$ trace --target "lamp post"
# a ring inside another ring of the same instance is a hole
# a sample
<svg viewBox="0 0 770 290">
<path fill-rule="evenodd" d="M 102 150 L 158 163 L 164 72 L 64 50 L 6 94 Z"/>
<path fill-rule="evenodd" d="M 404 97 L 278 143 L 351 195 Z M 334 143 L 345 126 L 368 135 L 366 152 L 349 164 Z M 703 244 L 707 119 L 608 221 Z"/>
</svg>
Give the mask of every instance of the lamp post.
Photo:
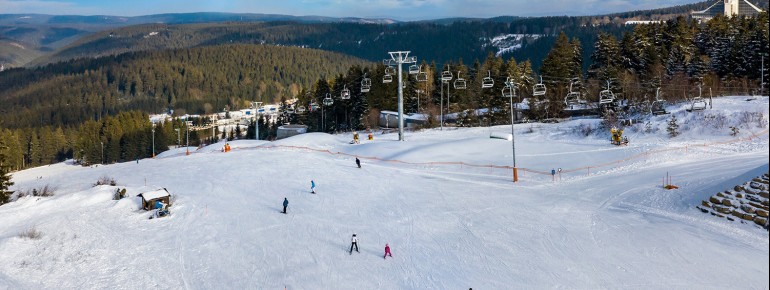
<svg viewBox="0 0 770 290">
<path fill-rule="evenodd" d="M 518 88 L 516 83 L 511 82 L 507 82 L 506 85 L 511 89 L 511 93 L 509 95 L 510 106 L 511 116 L 511 133 L 512 151 L 513 173 L 513 182 L 517 182 L 518 178 L 516 162 L 515 154 L 514 121 L 514 113 L 515 115 L 514 109 L 513 96 Z"/>
<path fill-rule="evenodd" d="M 152 133 L 152 158 L 155 158 L 155 126 L 153 122 Z"/>
<path fill-rule="evenodd" d="M 441 111 L 440 124 L 441 130 L 443 130 L 444 124 L 444 117 L 443 96 L 443 90 L 444 84 L 447 84 L 447 108 L 449 104 L 448 98 L 449 100 L 449 82 L 451 81 L 453 77 L 450 71 L 449 72 L 449 67 L 447 64 L 447 70 L 444 72 L 448 72 L 445 77 L 445 75 L 443 71 L 442 74 L 440 78 L 441 83 L 440 104 L 440 113 Z"/>
<path fill-rule="evenodd" d="M 186 155 L 188 155 L 190 154 L 189 149 L 189 121 L 186 120 L 185 125 L 186 123 Z"/>
<path fill-rule="evenodd" d="M 403 103 L 402 64 L 407 63 L 416 63 L 416 56 L 409 57 L 408 55 L 411 51 L 397 51 L 393 52 L 388 52 L 392 59 L 386 59 L 382 62 L 386 65 L 398 65 L 398 99 L 399 129 L 399 141 L 404 141 L 404 124 Z"/>
</svg>

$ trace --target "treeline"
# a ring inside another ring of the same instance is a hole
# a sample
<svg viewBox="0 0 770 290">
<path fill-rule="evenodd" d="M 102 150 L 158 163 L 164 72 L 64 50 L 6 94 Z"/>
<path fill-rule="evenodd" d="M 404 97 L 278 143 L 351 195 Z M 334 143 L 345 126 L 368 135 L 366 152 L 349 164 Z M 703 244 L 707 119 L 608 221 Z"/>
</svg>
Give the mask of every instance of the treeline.
<svg viewBox="0 0 770 290">
<path fill-rule="evenodd" d="M 664 98 L 675 101 L 702 95 L 748 94 L 760 92 L 761 67 L 762 57 L 768 64 L 768 13 L 763 13 L 755 18 L 732 18 L 718 17 L 703 25 L 681 17 L 665 23 L 637 26 L 619 38 L 607 33 L 598 34 L 595 41 L 588 45 L 593 48 L 589 62 L 583 58 L 585 44 L 578 38 L 569 39 L 564 32 L 559 35 L 551 48 L 546 51 L 539 74 L 535 74 L 530 61 L 517 62 L 514 58 L 505 59 L 489 54 L 483 62 L 476 61 L 470 65 L 450 62 L 446 66 L 423 62 L 421 66 L 427 77 L 427 82 L 416 82 L 415 77 L 404 73 L 403 78 L 407 80 L 404 95 L 406 112 L 422 112 L 436 117 L 440 112 L 442 91 L 440 76 L 443 71 L 450 71 L 454 77 L 443 89 L 443 97 L 451 112 L 468 112 L 458 121 L 460 125 L 480 125 L 510 122 L 507 101 L 501 97 L 502 86 L 507 79 L 518 85 L 517 95 L 521 97 L 532 97 L 533 87 L 542 80 L 548 89 L 546 94 L 531 104 L 526 117 L 536 120 L 563 116 L 564 99 L 572 83 L 575 91 L 581 92 L 587 101 L 597 102 L 599 91 L 609 88 L 617 97 L 628 100 L 631 105 L 639 105 L 654 98 L 656 89 L 660 87 Z M 377 115 L 381 110 L 396 110 L 396 83 L 382 84 L 385 70 L 383 64 L 369 68 L 352 67 L 345 76 L 340 75 L 331 80 L 318 80 L 310 91 L 297 94 L 302 105 L 321 104 L 328 92 L 334 103 L 294 120 L 308 125 L 311 131 L 333 132 L 338 130 L 359 129 L 376 125 Z M 371 92 L 360 93 L 360 83 L 364 73 L 372 80 Z M 487 75 L 494 79 L 494 88 L 482 89 L 480 84 Z M 455 89 L 459 71 L 466 84 L 466 89 Z M 350 100 L 341 100 L 341 92 L 346 88 L 354 92 Z M 475 109 L 491 108 L 491 114 L 477 115 Z M 590 67 L 586 75 L 583 67 Z"/>
<path fill-rule="evenodd" d="M 52 62 L 85 57 L 113 55 L 136 51 L 175 49 L 238 43 L 307 47 L 336 52 L 378 62 L 387 57 L 387 53 L 396 47 L 409 50 L 421 59 L 432 60 L 442 63 L 461 58 L 468 61 L 484 58 L 490 52 L 496 52 L 495 48 L 489 45 L 489 39 L 503 34 L 540 34 L 544 36 L 535 41 L 524 43 L 520 49 L 503 57 L 532 60 L 535 68 L 539 68 L 539 62 L 543 57 L 543 47 L 550 47 L 558 34 L 562 31 L 587 43 L 592 43 L 599 31 L 618 35 L 630 29 L 615 17 L 608 21 L 601 17 L 563 17 L 516 18 L 509 22 L 489 21 L 455 21 L 448 24 L 425 22 L 414 22 L 395 24 L 313 23 L 277 22 L 255 23 L 216 23 L 194 24 L 148 24 L 103 31 L 78 41 L 47 58 L 40 59 L 38 63 Z M 585 58 L 589 57 L 591 49 L 587 46 Z"/>
<path fill-rule="evenodd" d="M 129 110 L 160 113 L 172 109 L 181 114 L 198 114 L 222 111 L 224 107 L 235 108 L 247 107 L 251 101 L 275 102 L 282 96 L 295 95 L 301 87 L 308 87 L 318 76 L 339 74 L 351 66 L 365 64 L 362 60 L 343 55 L 310 49 L 257 45 L 226 45 L 186 49 L 139 52 L 93 59 L 79 59 L 32 69 L 11 69 L 0 74 L 0 100 L 4 104 L 0 110 L 0 118 L 9 129 L 31 126 L 68 126 Z"/>
<path fill-rule="evenodd" d="M 0 139 L 4 145 L 5 166 L 15 170 L 60 162 L 69 159 L 74 159 L 82 165 L 105 164 L 128 161 L 151 157 L 169 149 L 169 145 L 186 145 L 186 123 L 174 118 L 172 122 L 152 124 L 147 114 L 137 111 L 129 111 L 106 117 L 100 120 L 89 120 L 78 126 L 68 127 L 55 127 L 49 126 L 12 129 L 0 128 Z M 200 137 L 197 131 L 189 131 L 189 146 L 198 146 Z"/>
</svg>

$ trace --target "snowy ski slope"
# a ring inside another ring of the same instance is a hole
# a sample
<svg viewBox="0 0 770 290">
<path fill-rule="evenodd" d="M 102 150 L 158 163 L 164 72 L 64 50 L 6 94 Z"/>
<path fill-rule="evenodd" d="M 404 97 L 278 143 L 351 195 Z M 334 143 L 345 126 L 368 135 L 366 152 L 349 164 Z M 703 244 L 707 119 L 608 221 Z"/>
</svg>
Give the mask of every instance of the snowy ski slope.
<svg viewBox="0 0 770 290">
<path fill-rule="evenodd" d="M 397 134 L 375 135 L 375 141 L 362 140 L 362 145 L 350 145 L 351 135 L 306 134 L 274 142 L 231 141 L 232 153 L 219 152 L 222 143 L 197 150 L 185 157 L 184 148 L 166 152 L 153 159 L 94 167 L 82 167 L 64 163 L 14 173 L 15 191 L 51 185 L 58 188 L 54 197 L 27 197 L 0 207 L 0 289 L 321 289 L 527 289 L 550 288 L 591 289 L 768 289 L 769 266 L 768 231 L 749 225 L 733 223 L 700 213 L 695 207 L 704 198 L 768 171 L 768 98 L 731 97 L 715 99 L 714 109 L 696 114 L 685 113 L 683 105 L 669 107 L 680 121 L 682 135 L 671 140 L 664 131 L 669 115 L 654 117 L 647 133 L 644 125 L 625 131 L 632 143 L 624 147 L 611 146 L 607 132 L 592 132 L 587 138 L 575 128 L 598 125 L 598 120 L 576 120 L 558 124 L 516 124 L 516 159 L 522 171 L 520 183 L 512 184 L 510 169 L 467 165 L 511 165 L 511 142 L 488 137 L 491 131 L 510 132 L 509 126 L 407 132 L 407 142 L 397 142 Z M 164 187 L 177 197 L 169 217 L 150 220 L 135 198 L 112 201 L 115 186 L 92 186 L 102 175 L 116 178 L 119 188 L 127 188 L 129 196 Z M 747 120 L 745 112 L 757 112 L 763 118 L 744 127 L 736 138 L 705 115 L 723 115 L 727 127 Z M 661 181 L 668 172 L 680 190 L 662 190 Z M 361 253 L 348 254 L 351 234 L 358 234 Z M 41 239 L 20 238 L 18 234 L 33 227 L 42 233 Z M 384 243 L 389 243 L 394 257 L 383 259 Z M 287 216 L 280 213 L 284 196 L 290 201 Z M 549 173 L 552 168 L 562 168 L 564 173 L 553 180 Z M 363 169 L 356 168 L 353 155 L 362 157 Z M 310 194 L 310 180 L 317 182 L 316 195 Z M 607 166 L 592 166 L 627 159 Z"/>
</svg>

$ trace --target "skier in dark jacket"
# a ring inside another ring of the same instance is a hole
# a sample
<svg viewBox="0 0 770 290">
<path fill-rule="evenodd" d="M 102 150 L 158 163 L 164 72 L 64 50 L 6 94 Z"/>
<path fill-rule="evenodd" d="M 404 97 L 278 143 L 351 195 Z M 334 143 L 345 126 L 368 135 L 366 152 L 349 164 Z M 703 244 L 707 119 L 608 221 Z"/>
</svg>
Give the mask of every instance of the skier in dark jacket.
<svg viewBox="0 0 770 290">
<path fill-rule="evenodd" d="M 283 202 L 283 211 L 282 213 L 286 214 L 287 212 L 287 207 L 289 203 L 287 198 L 285 198 Z"/>
<path fill-rule="evenodd" d="M 356 252 L 360 253 L 357 245 L 358 239 L 355 233 L 352 235 L 351 242 L 351 247 L 349 252 L 350 252 L 351 255 L 354 247 L 355 247 Z"/>
<path fill-rule="evenodd" d="M 361 164 L 359 158 L 356 157 L 355 161 L 357 165 L 358 168 L 361 168 Z"/>
</svg>

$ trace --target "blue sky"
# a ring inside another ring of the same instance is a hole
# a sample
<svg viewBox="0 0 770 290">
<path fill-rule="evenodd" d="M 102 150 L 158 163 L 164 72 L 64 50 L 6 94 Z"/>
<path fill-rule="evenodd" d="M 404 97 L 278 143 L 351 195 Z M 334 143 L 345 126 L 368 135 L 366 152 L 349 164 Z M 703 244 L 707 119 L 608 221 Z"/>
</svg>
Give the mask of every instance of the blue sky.
<svg viewBox="0 0 770 290">
<path fill-rule="evenodd" d="M 504 15 L 517 16 L 576 15 L 592 15 L 643 9 L 648 9 L 699 2 L 698 0 L 127 0 L 0 0 L 0 14 L 13 13 L 32 13 L 55 14 L 134 16 L 163 13 L 208 12 L 266 13 L 296 15 L 314 15 L 338 17 L 374 17 L 391 18 L 399 20 L 415 20 L 451 17 L 491 17 Z"/>
</svg>

